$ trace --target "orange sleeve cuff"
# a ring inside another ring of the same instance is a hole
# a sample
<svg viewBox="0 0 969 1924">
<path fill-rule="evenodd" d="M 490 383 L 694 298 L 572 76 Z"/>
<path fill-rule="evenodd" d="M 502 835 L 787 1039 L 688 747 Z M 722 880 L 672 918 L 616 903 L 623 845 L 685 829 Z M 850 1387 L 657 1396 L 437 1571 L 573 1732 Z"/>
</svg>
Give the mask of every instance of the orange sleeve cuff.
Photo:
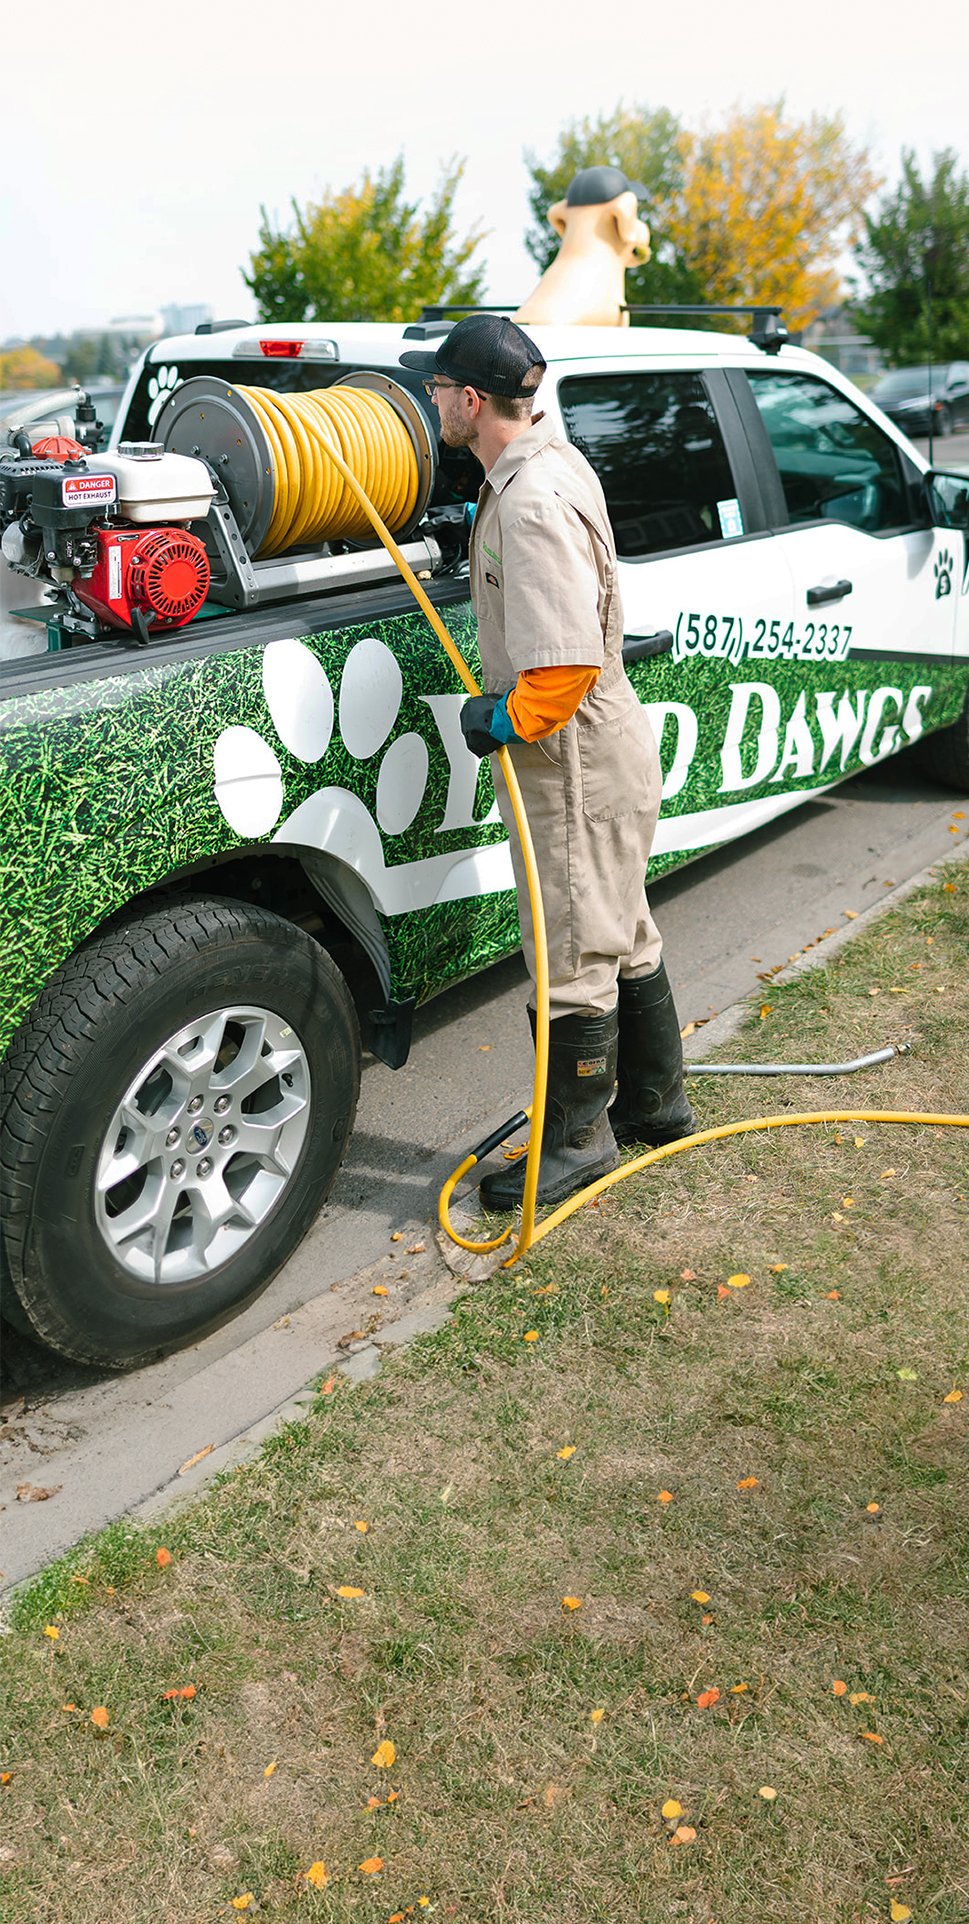
<svg viewBox="0 0 969 1924">
<path fill-rule="evenodd" d="M 507 699 L 507 711 L 520 740 L 532 742 L 558 731 L 566 725 L 598 678 L 600 671 L 597 667 L 569 666 L 545 666 L 522 672 Z"/>
</svg>

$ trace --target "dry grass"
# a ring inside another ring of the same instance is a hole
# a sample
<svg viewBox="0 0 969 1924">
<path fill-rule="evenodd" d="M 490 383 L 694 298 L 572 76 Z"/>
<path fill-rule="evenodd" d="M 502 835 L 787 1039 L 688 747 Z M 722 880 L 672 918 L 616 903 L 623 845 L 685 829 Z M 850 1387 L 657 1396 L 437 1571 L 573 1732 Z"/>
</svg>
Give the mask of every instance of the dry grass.
<svg viewBox="0 0 969 1924">
<path fill-rule="evenodd" d="M 969 1621 L 967 1142 L 960 1131 L 847 1128 L 744 1138 L 675 1160 L 575 1218 L 521 1268 L 462 1301 L 452 1322 L 356 1389 L 344 1384 L 161 1535 L 114 1528 L 24 1594 L 2 1652 L 8 1727 L 3 1919 L 12 1924 L 215 1924 L 249 1891 L 253 1916 L 379 1924 L 428 1895 L 427 1914 L 515 1924 L 869 1924 L 903 1902 L 919 1924 L 955 1924 L 969 1915 L 965 1806 Z M 788 1105 L 969 1109 L 969 867 L 961 867 L 851 947 L 831 969 L 766 994 L 772 1010 L 730 1054 L 849 1055 L 890 1035 L 918 1045 L 913 1056 L 842 1085 L 705 1085 L 700 1102 L 711 1121 Z M 696 1839 L 674 1846 L 660 1807 L 673 1797 Z M 368 1761 L 382 1737 L 398 1749 L 389 1773 Z M 302 1873 L 322 1858 L 331 1882 L 313 1892 Z M 163 1691 L 193 1682 L 194 1701 L 165 1703 Z M 730 1273 L 748 1272 L 751 1286 L 717 1295 Z M 99 1737 L 88 1714 L 100 1702 L 112 1721 Z M 176 1560 L 159 1571 L 153 1551 L 164 1539 Z M 386 1868 L 372 1877 L 355 1868 L 377 1854 Z M 695 1698 L 712 1686 L 721 1700 L 702 1711 Z"/>
</svg>

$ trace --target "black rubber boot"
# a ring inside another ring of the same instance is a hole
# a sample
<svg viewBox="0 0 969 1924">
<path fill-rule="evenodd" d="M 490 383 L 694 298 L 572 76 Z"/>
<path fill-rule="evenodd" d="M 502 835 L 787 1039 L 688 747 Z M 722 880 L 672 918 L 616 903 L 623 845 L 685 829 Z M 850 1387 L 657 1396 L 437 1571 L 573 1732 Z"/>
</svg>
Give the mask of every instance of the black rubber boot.
<svg viewBox="0 0 969 1924">
<path fill-rule="evenodd" d="M 684 1089 L 682 1047 L 676 1010 L 664 963 L 650 976 L 619 980 L 618 1024 L 619 1028 L 618 1089 L 609 1117 L 617 1144 L 641 1144 L 655 1148 L 693 1133 L 697 1125 Z"/>
<path fill-rule="evenodd" d="M 606 1109 L 615 1084 L 618 1042 L 617 1011 L 604 1015 L 559 1017 L 550 1024 L 548 1086 L 537 1200 L 544 1204 L 557 1203 L 618 1166 L 619 1157 Z M 482 1179 L 479 1197 L 486 1208 L 495 1211 L 511 1210 L 521 1205 L 524 1189 L 526 1160 L 524 1156 Z M 535 1012 L 528 1010 L 535 1036 Z"/>
</svg>

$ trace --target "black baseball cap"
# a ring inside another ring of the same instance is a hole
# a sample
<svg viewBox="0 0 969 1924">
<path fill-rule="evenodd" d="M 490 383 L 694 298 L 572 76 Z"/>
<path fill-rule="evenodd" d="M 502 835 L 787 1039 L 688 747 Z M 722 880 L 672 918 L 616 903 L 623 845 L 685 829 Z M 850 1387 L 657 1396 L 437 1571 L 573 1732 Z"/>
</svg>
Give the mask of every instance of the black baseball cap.
<svg viewBox="0 0 969 1924">
<path fill-rule="evenodd" d="M 546 364 L 534 342 L 516 323 L 506 317 L 490 314 L 476 314 L 459 320 L 435 350 L 407 351 L 399 356 L 400 364 L 425 376 L 439 375 L 487 394 L 512 398 L 521 397 L 535 390 L 524 385 L 529 370 L 538 364 L 544 373 Z"/>
<path fill-rule="evenodd" d="M 565 203 L 569 206 L 594 205 L 607 203 L 623 192 L 632 191 L 639 201 L 646 198 L 648 190 L 643 183 L 629 180 L 623 171 L 613 165 L 599 165 L 580 171 L 573 179 L 567 191 Z"/>
</svg>

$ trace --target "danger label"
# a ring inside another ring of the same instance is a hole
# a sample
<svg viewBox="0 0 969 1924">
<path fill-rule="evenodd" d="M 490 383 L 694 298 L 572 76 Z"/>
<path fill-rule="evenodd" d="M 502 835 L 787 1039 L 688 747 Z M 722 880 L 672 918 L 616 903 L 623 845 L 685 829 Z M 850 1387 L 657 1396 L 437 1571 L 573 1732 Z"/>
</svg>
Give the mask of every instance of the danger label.
<svg viewBox="0 0 969 1924">
<path fill-rule="evenodd" d="M 116 478 L 109 474 L 82 474 L 62 478 L 62 504 L 67 507 L 100 507 L 115 502 L 117 495 Z"/>
</svg>

